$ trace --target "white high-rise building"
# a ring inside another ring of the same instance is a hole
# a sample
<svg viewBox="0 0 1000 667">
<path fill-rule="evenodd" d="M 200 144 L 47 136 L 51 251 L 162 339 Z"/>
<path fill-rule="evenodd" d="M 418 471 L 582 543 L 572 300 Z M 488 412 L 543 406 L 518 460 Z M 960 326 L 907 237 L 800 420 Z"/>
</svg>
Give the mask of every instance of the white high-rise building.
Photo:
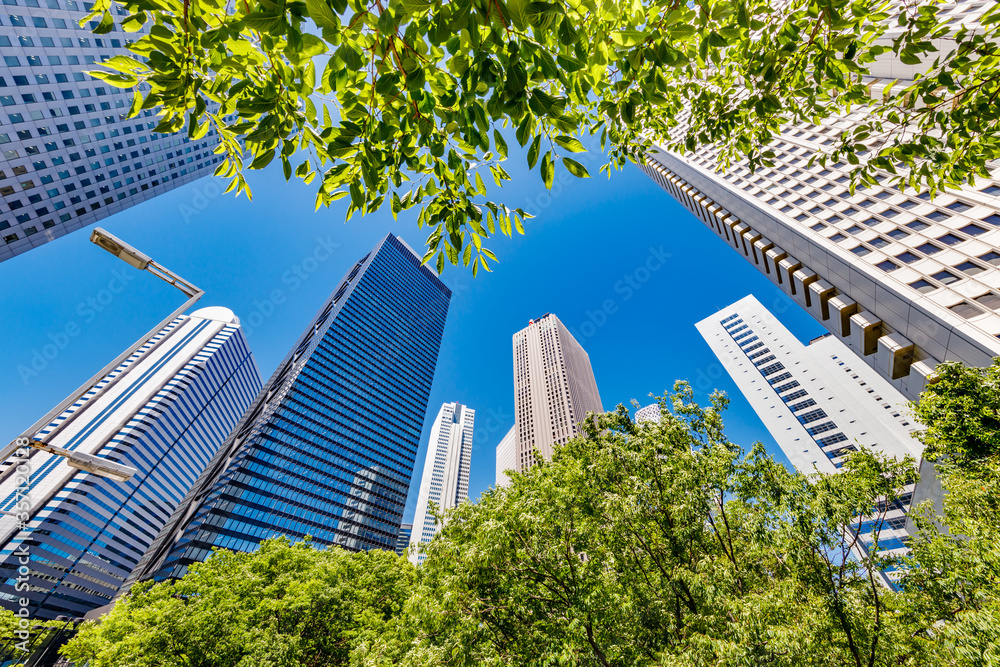
<svg viewBox="0 0 1000 667">
<path fill-rule="evenodd" d="M 505 471 L 516 470 L 517 452 L 517 427 L 515 423 L 505 435 L 496 448 L 496 474 L 495 483 L 497 487 L 506 486 L 511 481 Z"/>
<path fill-rule="evenodd" d="M 846 455 L 864 448 L 899 459 L 910 456 L 919 461 L 923 446 L 911 435 L 920 427 L 911 416 L 906 400 L 891 384 L 830 333 L 804 345 L 752 296 L 748 296 L 698 323 L 696 327 L 794 467 L 803 474 L 838 472 Z M 885 516 L 880 537 L 880 551 L 903 549 L 904 525 L 912 488 Z"/>
<path fill-rule="evenodd" d="M 514 334 L 513 341 L 515 412 L 517 435 L 517 456 L 513 469 L 519 472 L 527 470 L 534 462 L 534 451 L 538 450 L 545 459 L 551 459 L 554 447 L 563 444 L 581 432 L 580 425 L 589 411 L 601 413 L 603 408 L 588 354 L 554 314 L 546 314 L 540 318 L 530 321 L 526 328 Z"/>
<path fill-rule="evenodd" d="M 26 478 L 16 457 L 0 473 L 0 606 L 13 610 L 27 606 L 33 618 L 54 618 L 58 615 L 80 616 L 110 602 L 173 512 L 248 408 L 262 385 L 259 373 L 237 318 L 227 308 L 209 307 L 173 320 L 33 437 L 49 444 L 134 467 L 138 472 L 127 482 L 119 482 L 71 467 L 66 458 L 31 449 Z M 29 518 L 20 522 L 15 511 L 25 511 Z M 30 563 L 26 579 L 23 575 L 26 553 Z"/>
<path fill-rule="evenodd" d="M 662 417 L 661 408 L 658 402 L 639 409 L 635 412 L 633 419 L 636 424 L 647 422 L 659 423 Z"/>
<path fill-rule="evenodd" d="M 0 106 L 0 149 L 3 158 L 0 167 L 0 262 L 212 172 L 223 158 L 214 152 L 219 140 L 213 128 L 201 139 L 189 140 L 186 131 L 171 136 L 152 132 L 159 122 L 155 110 L 142 111 L 135 118 L 128 118 L 133 93 L 84 74 L 114 56 L 124 54 L 126 45 L 149 31 L 150 21 L 136 33 L 111 32 L 102 36 L 91 33 L 95 21 L 82 28 L 78 22 L 90 13 L 90 4 L 73 0 L 5 0 L 5 15 L 0 20 Z M 207 194 L 201 191 L 192 201 L 179 203 L 178 216 L 182 220 L 198 211 Z M 123 7 L 117 6 L 119 17 L 128 13 Z"/>
<path fill-rule="evenodd" d="M 448 510 L 467 500 L 475 417 L 475 411 L 457 402 L 443 404 L 433 424 L 430 435 L 412 527 L 410 552 L 409 557 L 414 564 L 422 563 L 425 557 L 420 551 L 420 544 L 430 542 L 440 527 L 430 510 L 429 503 L 434 502 L 440 511 Z"/>
<path fill-rule="evenodd" d="M 847 116 L 783 127 L 771 149 L 776 153 L 775 164 L 752 173 L 744 160 L 724 172 L 716 172 L 718 150 L 711 146 L 685 156 L 659 148 L 648 153 L 644 171 L 757 268 L 910 399 L 917 398 L 940 361 L 957 361 L 983 367 L 1000 354 L 1000 174 L 957 190 L 948 190 L 931 199 L 927 193 L 904 192 L 880 185 L 849 193 L 849 164 L 807 165 L 811 157 L 836 142 L 842 133 L 856 127 L 867 111 L 860 107 Z M 875 98 L 894 80 L 904 87 L 925 67 L 907 65 L 883 55 L 866 79 Z M 958 0 L 942 11 L 954 27 L 973 24 L 990 2 Z"/>
</svg>

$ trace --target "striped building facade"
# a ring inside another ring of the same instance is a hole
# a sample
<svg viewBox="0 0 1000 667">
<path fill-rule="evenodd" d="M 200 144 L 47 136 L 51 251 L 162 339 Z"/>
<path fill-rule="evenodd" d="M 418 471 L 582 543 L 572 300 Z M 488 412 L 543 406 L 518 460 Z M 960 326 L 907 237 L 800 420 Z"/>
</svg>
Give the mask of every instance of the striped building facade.
<svg viewBox="0 0 1000 667">
<path fill-rule="evenodd" d="M 23 528 L 12 512 L 25 489 L 16 457 L 0 475 L 0 606 L 15 610 L 22 608 L 21 599 L 27 597 L 32 617 L 78 616 L 109 603 L 186 493 L 253 400 L 261 385 L 259 373 L 237 319 L 230 310 L 215 307 L 178 317 L 35 436 L 72 451 L 94 454 L 139 470 L 129 482 L 118 482 L 70 467 L 64 458 L 33 449 L 28 463 L 30 482 L 26 488 L 31 514 Z M 30 560 L 28 579 L 18 579 L 18 567 Z"/>
</svg>

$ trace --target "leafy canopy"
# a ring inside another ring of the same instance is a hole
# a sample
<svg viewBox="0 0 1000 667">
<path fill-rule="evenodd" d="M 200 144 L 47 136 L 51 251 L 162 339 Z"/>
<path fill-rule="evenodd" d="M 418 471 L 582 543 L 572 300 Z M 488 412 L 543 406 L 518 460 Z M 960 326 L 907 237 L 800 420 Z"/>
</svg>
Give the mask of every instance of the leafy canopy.
<svg viewBox="0 0 1000 667">
<path fill-rule="evenodd" d="M 897 665 L 932 648 L 899 619 L 904 600 L 879 584 L 870 570 L 896 561 L 865 555 L 852 559 L 860 516 L 879 524 L 878 503 L 891 502 L 914 476 L 913 463 L 889 461 L 867 452 L 853 455 L 842 474 L 808 479 L 769 459 L 759 443 L 748 454 L 725 438 L 721 422 L 722 397 L 706 410 L 694 404 L 685 386 L 666 402 L 660 424 L 633 425 L 625 409 L 599 417 L 596 426 L 523 474 L 513 474 L 511 485 L 486 494 L 476 505 L 462 505 L 451 513 L 441 535 L 424 548 L 428 554 L 406 613 L 359 661 L 365 665 L 714 665 Z"/>
<path fill-rule="evenodd" d="M 942 459 L 956 466 L 976 466 L 993 457 L 1000 456 L 1000 359 L 996 359 L 991 366 L 983 368 L 968 367 L 956 362 L 940 364 L 936 370 L 939 379 L 929 386 L 915 407 L 916 415 L 928 428 L 919 436 L 925 447 L 925 457 L 932 460 Z"/>
<path fill-rule="evenodd" d="M 936 461 L 934 468 L 944 490 L 943 516 L 936 516 L 930 503 L 910 511 L 919 531 L 911 546 L 913 567 L 908 578 L 923 613 L 937 619 L 931 632 L 949 650 L 946 665 L 983 666 L 1000 664 L 1000 512 L 1000 502 L 1000 358 L 987 368 L 969 368 L 955 362 L 938 366 L 939 379 L 926 390 L 915 410 L 917 417 L 928 427 L 922 438 L 926 444 L 925 457 Z M 947 534 L 940 531 L 938 526 L 946 526 Z"/>
<path fill-rule="evenodd" d="M 338 547 L 320 551 L 307 542 L 290 543 L 285 537 L 264 542 L 255 554 L 219 551 L 204 563 L 194 565 L 182 580 L 154 585 L 140 584 L 97 624 L 88 621 L 62 652 L 71 660 L 94 667 L 188 667 L 193 665 L 227 667 L 323 667 L 346 664 L 353 644 L 379 634 L 386 621 L 400 613 L 414 579 L 414 569 L 408 561 L 388 552 L 349 553 Z"/>
<path fill-rule="evenodd" d="M 958 29 L 950 54 L 935 54 L 937 39 L 950 31 L 939 0 L 911 0 L 902 15 L 890 0 L 469 0 L 122 0 L 119 27 L 139 37 L 129 48 L 139 59 L 119 54 L 91 74 L 112 85 L 135 90 L 132 114 L 155 107 L 161 115 L 158 132 L 186 131 L 194 139 L 216 127 L 226 159 L 216 173 L 229 179 L 229 190 L 251 194 L 242 171 L 280 161 L 285 177 L 317 183 L 316 208 L 349 196 L 347 218 L 389 205 L 393 214 L 418 206 L 417 224 L 429 229 L 426 257 L 440 272 L 447 262 L 489 270 L 495 255 L 483 244 L 496 234 L 523 233 L 524 211 L 491 199 L 486 182 L 501 186 L 511 178 L 503 165 L 513 140 L 526 150 L 527 163 L 551 189 L 557 167 L 584 179 L 590 172 L 574 155 L 585 150 L 581 139 L 599 134 L 608 172 L 642 156 L 654 136 L 681 152 L 719 141 L 722 165 L 747 156 L 752 167 L 770 162 L 769 146 L 785 122 L 818 121 L 873 102 L 865 75 L 876 58 L 889 52 L 906 64 L 935 59 L 912 85 L 888 86 L 866 120 L 833 149 L 832 156 L 858 166 L 854 182 L 871 181 L 879 168 L 914 186 L 944 187 L 988 175 L 985 164 L 998 156 L 997 6 L 990 8 L 979 30 Z M 111 0 L 97 0 L 92 8 L 98 34 L 116 27 Z"/>
<path fill-rule="evenodd" d="M 523 474 L 512 474 L 511 484 L 449 511 L 443 530 L 423 549 L 428 558 L 418 570 L 390 552 L 349 553 L 272 539 L 253 555 L 219 551 L 178 582 L 138 587 L 98 624 L 88 624 L 63 652 L 73 659 L 103 665 L 232 667 L 314 665 L 431 667 L 614 666 L 637 665 L 739 667 L 754 665 L 835 667 L 910 666 L 984 667 L 997 664 L 1000 637 L 1000 451 L 938 464 L 946 490 L 943 518 L 929 516 L 927 506 L 910 510 L 919 525 L 909 556 L 879 556 L 858 548 L 864 536 L 878 543 L 888 508 L 915 479 L 914 461 L 892 461 L 866 450 L 850 455 L 840 474 L 803 476 L 769 459 L 759 442 L 748 453 L 725 437 L 722 420 L 725 398 L 717 395 L 707 409 L 694 404 L 689 387 L 661 400 L 661 422 L 635 425 L 624 408 L 596 418 L 587 431 Z M 974 386 L 990 391 L 991 372 L 955 367 L 930 388 L 937 401 L 963 399 Z M 950 429 L 948 411 L 936 408 L 920 414 L 930 431 Z M 884 588 L 875 573 L 897 568 L 901 590 Z M 951 530 L 942 534 L 933 522 L 935 518 Z"/>
</svg>

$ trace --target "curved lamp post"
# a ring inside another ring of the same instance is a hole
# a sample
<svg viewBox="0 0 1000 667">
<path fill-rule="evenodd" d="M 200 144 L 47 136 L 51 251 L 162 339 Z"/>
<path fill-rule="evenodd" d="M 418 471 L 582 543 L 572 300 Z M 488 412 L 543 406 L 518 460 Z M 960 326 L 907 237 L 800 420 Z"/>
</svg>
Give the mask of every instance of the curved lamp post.
<svg viewBox="0 0 1000 667">
<path fill-rule="evenodd" d="M 203 291 L 153 260 L 148 256 L 100 228 L 95 228 L 90 237 L 91 241 L 137 269 L 148 271 L 181 291 L 188 297 L 187 301 L 141 338 L 87 381 L 78 389 L 29 428 L 0 452 L 0 463 L 6 461 L 14 452 L 23 447 L 30 447 L 66 458 L 69 466 L 123 482 L 129 480 L 137 471 L 133 468 L 90 454 L 70 450 L 47 443 L 60 429 L 59 425 L 42 438 L 36 437 L 37 433 L 66 409 L 91 390 L 94 385 L 128 358 L 152 337 L 201 298 Z"/>
</svg>

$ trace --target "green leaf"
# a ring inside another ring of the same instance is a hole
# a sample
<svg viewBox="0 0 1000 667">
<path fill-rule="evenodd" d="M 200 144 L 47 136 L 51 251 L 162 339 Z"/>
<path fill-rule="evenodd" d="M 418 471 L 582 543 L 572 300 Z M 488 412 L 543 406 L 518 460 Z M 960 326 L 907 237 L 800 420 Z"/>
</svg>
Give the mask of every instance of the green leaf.
<svg viewBox="0 0 1000 667">
<path fill-rule="evenodd" d="M 548 151 L 543 157 L 541 163 L 541 173 L 546 189 L 551 190 L 554 179 L 554 163 L 552 151 Z"/>
<path fill-rule="evenodd" d="M 508 145 L 498 130 L 494 128 L 493 132 L 494 144 L 498 153 L 504 158 L 506 158 L 508 154 Z"/>
<path fill-rule="evenodd" d="M 111 32 L 114 26 L 114 20 L 112 14 L 107 10 L 103 12 L 100 22 L 93 30 L 94 34 L 105 34 Z"/>
<path fill-rule="evenodd" d="M 635 30 L 618 30 L 610 33 L 611 40 L 620 46 L 630 48 L 637 46 L 643 42 L 646 36 L 643 32 Z"/>
<path fill-rule="evenodd" d="M 126 74 L 116 74 L 98 70 L 93 71 L 85 71 L 86 74 L 99 79 L 117 88 L 130 88 L 138 84 L 138 78 L 132 75 Z"/>
<path fill-rule="evenodd" d="M 560 146 L 574 153 L 585 152 L 586 150 L 582 143 L 577 138 L 564 135 L 555 137 L 554 141 Z"/>
<path fill-rule="evenodd" d="M 301 53 L 310 57 L 314 57 L 326 53 L 327 47 L 324 41 L 317 37 L 307 33 L 302 34 L 302 46 Z"/>
<path fill-rule="evenodd" d="M 590 176 L 588 171 L 584 165 L 568 157 L 562 158 L 564 165 L 570 173 L 579 178 L 589 178 Z"/>
<path fill-rule="evenodd" d="M 250 165 L 250 169 L 262 169 L 268 165 L 275 155 L 275 148 L 271 148 L 256 156 Z"/>
<path fill-rule="evenodd" d="M 512 22 L 515 28 L 524 31 L 528 26 L 528 20 L 527 9 L 529 4 L 529 0 L 508 0 L 507 7 Z"/>
<path fill-rule="evenodd" d="M 541 135 L 536 135 L 529 148 L 527 155 L 527 162 L 529 169 L 533 169 L 537 161 L 539 154 Z"/>
</svg>

